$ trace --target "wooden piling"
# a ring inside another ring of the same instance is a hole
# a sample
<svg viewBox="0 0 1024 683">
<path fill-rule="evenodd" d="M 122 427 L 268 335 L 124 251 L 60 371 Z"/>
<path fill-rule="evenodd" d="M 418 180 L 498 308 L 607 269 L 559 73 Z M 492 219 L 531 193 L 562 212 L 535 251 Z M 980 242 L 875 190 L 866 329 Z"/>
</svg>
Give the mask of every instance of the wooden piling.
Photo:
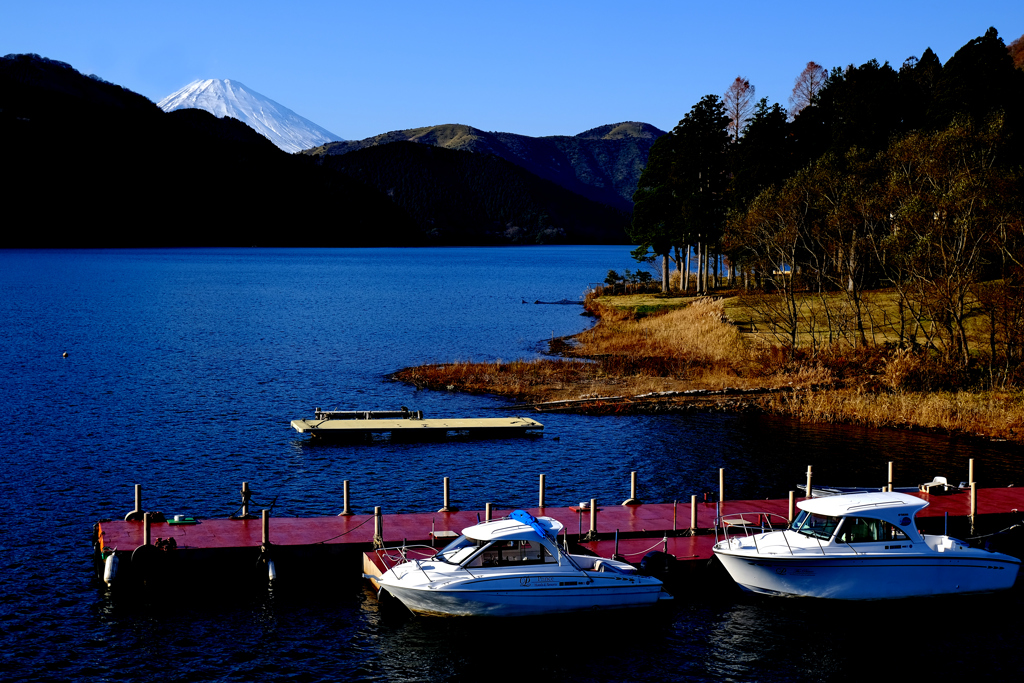
<svg viewBox="0 0 1024 683">
<path fill-rule="evenodd" d="M 135 507 L 132 511 L 126 514 L 125 521 L 140 521 L 143 519 L 142 500 L 142 488 L 141 484 L 136 484 L 134 488 Z"/>
<path fill-rule="evenodd" d="M 349 516 L 353 514 L 350 509 L 350 493 L 349 480 L 343 480 L 343 511 L 338 516 Z"/>
<path fill-rule="evenodd" d="M 813 466 L 809 465 L 807 470 L 806 477 L 806 498 L 808 499 L 812 498 L 812 467 Z"/>
<path fill-rule="evenodd" d="M 977 510 L 977 483 L 972 481 L 970 485 L 970 527 L 972 536 L 975 532 L 975 525 Z"/>
<path fill-rule="evenodd" d="M 697 496 L 692 494 L 691 499 L 691 515 L 690 528 L 691 534 L 696 534 L 698 520 L 697 509 Z"/>
<path fill-rule="evenodd" d="M 888 461 L 888 467 L 887 492 L 893 492 L 893 461 Z"/>
<path fill-rule="evenodd" d="M 261 513 L 262 525 L 262 545 L 265 549 L 270 543 L 269 522 L 270 518 L 268 509 L 262 509 Z"/>
<path fill-rule="evenodd" d="M 795 498 L 796 492 L 791 490 L 788 496 L 788 520 L 791 524 L 795 518 Z"/>
<path fill-rule="evenodd" d="M 718 499 L 720 502 L 725 500 L 724 491 L 724 468 L 720 468 L 719 473 L 719 497 Z"/>
<path fill-rule="evenodd" d="M 144 527 L 143 532 L 143 546 L 151 546 L 151 517 L 150 513 L 146 512 L 143 516 Z"/>
<path fill-rule="evenodd" d="M 542 509 L 545 507 L 545 474 L 539 474 L 539 490 L 538 507 Z"/>
<path fill-rule="evenodd" d="M 249 501 L 251 497 L 251 491 L 247 482 L 242 482 L 241 495 L 242 499 L 241 516 L 244 519 L 249 517 Z"/>
<path fill-rule="evenodd" d="M 485 521 L 492 521 L 492 503 L 487 502 L 489 503 L 485 503 Z"/>
<path fill-rule="evenodd" d="M 596 499 L 590 499 L 590 530 L 589 537 L 595 538 L 597 534 L 597 506 Z"/>
<path fill-rule="evenodd" d="M 437 512 L 450 512 L 450 482 L 449 477 L 443 477 L 443 507 Z"/>
<path fill-rule="evenodd" d="M 375 506 L 374 511 L 374 528 L 373 547 L 378 548 L 383 547 L 383 518 L 380 506 Z"/>
<path fill-rule="evenodd" d="M 637 498 L 637 472 L 632 470 L 631 474 L 630 497 L 621 504 L 624 505 L 633 505 L 640 504 L 640 502 Z"/>
</svg>

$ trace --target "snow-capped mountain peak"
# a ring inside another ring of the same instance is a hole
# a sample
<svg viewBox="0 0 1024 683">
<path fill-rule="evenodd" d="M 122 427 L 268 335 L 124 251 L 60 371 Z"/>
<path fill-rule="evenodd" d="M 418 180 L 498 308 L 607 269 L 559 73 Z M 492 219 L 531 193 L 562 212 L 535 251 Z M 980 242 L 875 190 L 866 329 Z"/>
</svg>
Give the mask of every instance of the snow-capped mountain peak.
<svg viewBox="0 0 1024 683">
<path fill-rule="evenodd" d="M 166 97 L 156 104 L 166 112 L 186 108 L 196 108 L 206 110 L 221 118 L 228 116 L 238 119 L 266 137 L 283 150 L 292 153 L 318 146 L 327 142 L 344 140 L 338 136 L 295 113 L 291 110 L 236 81 L 224 79 L 204 79 L 195 81 Z"/>
</svg>

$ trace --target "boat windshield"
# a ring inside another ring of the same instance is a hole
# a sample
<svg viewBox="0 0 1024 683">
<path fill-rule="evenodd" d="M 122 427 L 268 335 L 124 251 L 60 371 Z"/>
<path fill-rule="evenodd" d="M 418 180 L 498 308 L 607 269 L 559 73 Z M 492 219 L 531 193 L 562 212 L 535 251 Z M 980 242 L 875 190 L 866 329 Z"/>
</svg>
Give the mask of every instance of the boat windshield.
<svg viewBox="0 0 1024 683">
<path fill-rule="evenodd" d="M 487 545 L 487 541 L 471 539 L 464 535 L 460 536 L 434 555 L 435 559 L 457 565 L 463 562 L 475 553 L 480 548 Z"/>
<path fill-rule="evenodd" d="M 822 515 L 805 511 L 801 511 L 792 524 L 791 529 L 803 535 L 819 539 L 826 540 L 830 539 L 841 519 L 840 517 Z"/>
</svg>

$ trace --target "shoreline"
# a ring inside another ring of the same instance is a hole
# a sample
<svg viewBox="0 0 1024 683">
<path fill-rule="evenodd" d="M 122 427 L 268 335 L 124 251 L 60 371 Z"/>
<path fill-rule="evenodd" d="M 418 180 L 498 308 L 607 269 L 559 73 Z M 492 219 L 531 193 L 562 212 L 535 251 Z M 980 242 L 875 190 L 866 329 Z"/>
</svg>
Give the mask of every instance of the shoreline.
<svg viewBox="0 0 1024 683">
<path fill-rule="evenodd" d="M 703 299 L 640 319 L 607 306 L 588 304 L 588 308 L 599 320 L 591 329 L 549 342 L 550 357 L 489 363 L 455 362 L 405 367 L 388 378 L 427 389 L 499 396 L 516 401 L 509 409 L 601 415 L 627 415 L 696 412 L 759 412 L 814 423 L 859 425 L 874 428 L 897 428 L 972 437 L 995 442 L 1024 443 L 1024 394 L 1018 390 L 950 391 L 911 391 L 885 385 L 885 379 L 854 357 L 838 371 L 810 361 L 781 361 L 777 350 L 752 351 L 750 341 L 724 314 L 721 300 Z"/>
</svg>

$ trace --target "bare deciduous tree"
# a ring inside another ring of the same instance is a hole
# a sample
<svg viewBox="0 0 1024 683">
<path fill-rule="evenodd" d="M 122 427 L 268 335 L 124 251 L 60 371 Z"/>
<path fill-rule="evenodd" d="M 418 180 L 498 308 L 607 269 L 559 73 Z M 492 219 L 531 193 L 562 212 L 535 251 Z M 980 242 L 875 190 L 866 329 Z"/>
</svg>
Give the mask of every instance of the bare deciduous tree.
<svg viewBox="0 0 1024 683">
<path fill-rule="evenodd" d="M 729 118 L 728 129 L 729 134 L 733 141 L 737 141 L 739 137 L 753 113 L 755 103 L 754 99 L 755 87 L 745 78 L 738 75 L 725 93 L 723 99 L 726 114 Z"/>
<path fill-rule="evenodd" d="M 790 109 L 790 117 L 794 118 L 805 108 L 811 104 L 814 98 L 824 85 L 829 74 L 825 68 L 813 61 L 809 61 L 804 69 L 796 79 L 792 93 L 789 99 Z"/>
</svg>

